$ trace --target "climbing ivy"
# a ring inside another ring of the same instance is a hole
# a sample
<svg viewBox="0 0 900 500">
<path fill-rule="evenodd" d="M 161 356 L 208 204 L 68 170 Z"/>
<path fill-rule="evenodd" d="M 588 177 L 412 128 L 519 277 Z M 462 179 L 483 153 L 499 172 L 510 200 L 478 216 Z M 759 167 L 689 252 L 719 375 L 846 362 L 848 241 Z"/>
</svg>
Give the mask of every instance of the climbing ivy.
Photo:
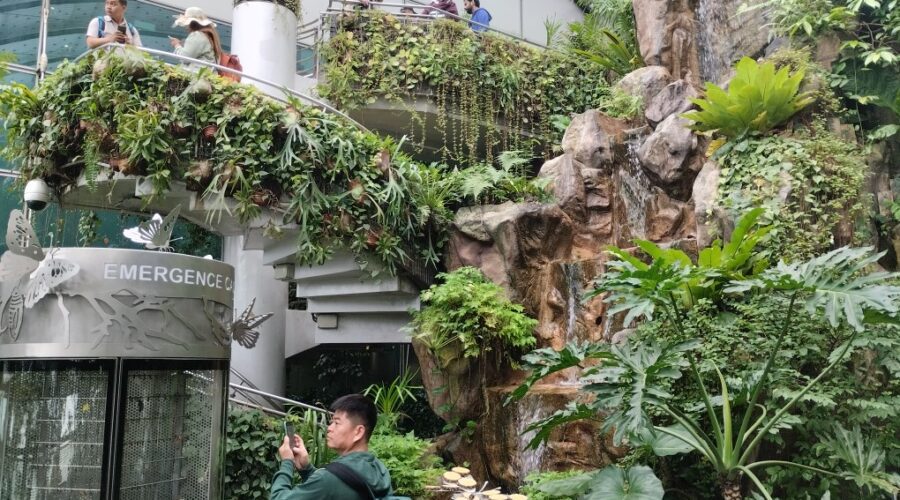
<svg viewBox="0 0 900 500">
<path fill-rule="evenodd" d="M 765 218 L 773 224 L 766 246 L 770 256 L 780 256 L 788 260 L 803 259 L 835 246 L 852 243 L 854 222 L 864 211 L 863 181 L 867 167 L 856 143 L 849 143 L 828 132 L 820 121 L 807 129 L 802 129 L 791 135 L 778 135 L 748 138 L 737 143 L 729 153 L 723 156 L 719 192 L 720 202 L 734 214 L 743 213 L 753 207 L 762 206 L 766 208 Z"/>
<path fill-rule="evenodd" d="M 317 91 L 343 110 L 357 108 L 382 99 L 397 103 L 424 98 L 437 108 L 436 130 L 443 137 L 443 157 L 473 163 L 480 157 L 479 148 L 487 147 L 489 160 L 499 151 L 540 147 L 547 153 L 559 137 L 550 123 L 551 116 L 579 113 L 596 106 L 606 87 L 603 68 L 584 59 L 562 52 L 538 49 L 492 34 L 476 35 L 464 24 L 449 19 L 425 23 L 409 23 L 382 12 L 369 11 L 345 15 L 336 19 L 336 33 L 323 48 L 325 75 Z M 411 122 L 412 134 L 421 122 Z"/>
</svg>

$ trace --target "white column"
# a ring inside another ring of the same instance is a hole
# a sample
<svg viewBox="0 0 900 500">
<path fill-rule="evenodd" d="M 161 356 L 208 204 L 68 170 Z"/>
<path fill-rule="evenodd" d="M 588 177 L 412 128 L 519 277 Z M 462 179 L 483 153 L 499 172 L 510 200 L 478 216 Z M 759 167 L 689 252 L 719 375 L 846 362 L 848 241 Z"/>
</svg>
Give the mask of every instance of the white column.
<svg viewBox="0 0 900 500">
<path fill-rule="evenodd" d="M 244 236 L 230 236 L 224 238 L 224 261 L 235 267 L 235 294 L 234 301 L 236 314 L 242 312 L 252 299 L 256 298 L 254 314 L 273 312 L 275 314 L 259 328 L 261 334 L 255 348 L 247 349 L 235 343 L 232 344 L 231 366 L 247 378 L 262 391 L 283 396 L 285 391 L 285 321 L 288 303 L 287 283 L 275 279 L 273 266 L 263 265 L 263 250 L 244 250 Z"/>
<path fill-rule="evenodd" d="M 275 313 L 260 329 L 260 338 L 255 348 L 248 350 L 234 343 L 232 347 L 232 367 L 248 378 L 263 391 L 278 395 L 285 395 L 285 321 L 288 300 L 287 283 L 275 280 L 273 267 L 263 265 L 263 252 L 259 250 L 244 250 L 244 236 L 225 237 L 224 260 L 235 267 L 235 310 L 240 313 L 254 297 L 256 301 L 254 310 L 257 314 L 271 312 Z M 269 1 L 248 1 L 234 6 L 232 31 L 231 52 L 239 56 L 245 73 L 273 82 L 280 87 L 265 86 L 248 79 L 243 82 L 252 84 L 273 95 L 282 96 L 281 86 L 293 87 L 296 70 L 296 38 L 297 16 L 287 8 Z"/>
<path fill-rule="evenodd" d="M 286 7 L 267 1 L 250 1 L 235 5 L 233 12 L 233 17 L 231 51 L 240 57 L 244 73 L 277 83 L 279 87 L 263 85 L 248 79 L 246 83 L 253 84 L 273 96 L 282 96 L 281 86 L 293 88 L 296 73 L 297 41 L 297 15 Z"/>
</svg>

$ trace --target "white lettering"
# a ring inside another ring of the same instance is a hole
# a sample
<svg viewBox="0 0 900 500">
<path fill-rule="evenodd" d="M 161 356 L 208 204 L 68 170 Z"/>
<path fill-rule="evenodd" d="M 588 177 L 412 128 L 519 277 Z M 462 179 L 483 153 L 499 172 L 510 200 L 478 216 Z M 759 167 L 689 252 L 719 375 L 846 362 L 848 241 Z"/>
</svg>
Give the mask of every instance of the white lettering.
<svg viewBox="0 0 900 500">
<path fill-rule="evenodd" d="M 152 281 L 153 266 L 147 265 L 141 265 L 139 273 L 139 281 Z"/>
<path fill-rule="evenodd" d="M 215 287 L 220 289 L 222 288 L 222 284 L 223 276 L 218 274 L 216 276 L 215 284 L 216 282 Z"/>
<path fill-rule="evenodd" d="M 225 290 L 227 291 L 231 291 L 233 287 L 233 284 L 231 278 L 227 277 L 225 279 Z"/>
<path fill-rule="evenodd" d="M 186 269 L 184 273 L 185 275 L 184 280 L 185 284 L 198 284 L 194 281 L 194 277 L 196 273 L 194 270 L 190 269 Z"/>
<path fill-rule="evenodd" d="M 172 268 L 169 273 L 169 277 L 172 283 L 180 284 L 184 282 L 184 271 L 179 268 Z"/>
<path fill-rule="evenodd" d="M 115 270 L 116 272 L 116 265 L 111 263 L 106 263 L 104 266 L 104 279 L 109 280 L 116 279 Z"/>
<path fill-rule="evenodd" d="M 154 281 L 158 282 L 162 281 L 163 282 L 168 282 L 167 276 L 168 272 L 168 269 L 162 266 L 156 266 L 154 270 Z"/>
<path fill-rule="evenodd" d="M 119 279 L 124 280 L 135 280 L 137 277 L 137 265 L 120 265 Z"/>
<path fill-rule="evenodd" d="M 207 274 L 199 271 L 196 274 L 196 284 L 199 285 L 203 286 L 207 286 L 207 284 L 206 280 Z"/>
</svg>

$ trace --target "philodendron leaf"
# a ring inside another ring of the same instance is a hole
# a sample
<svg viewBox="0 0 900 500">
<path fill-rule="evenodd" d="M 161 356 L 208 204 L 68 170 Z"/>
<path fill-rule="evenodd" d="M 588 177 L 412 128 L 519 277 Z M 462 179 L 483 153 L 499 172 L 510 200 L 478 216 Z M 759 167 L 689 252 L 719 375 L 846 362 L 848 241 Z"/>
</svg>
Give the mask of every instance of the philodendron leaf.
<svg viewBox="0 0 900 500">
<path fill-rule="evenodd" d="M 589 488 L 598 474 L 598 471 L 592 471 L 562 479 L 554 480 L 539 484 L 536 489 L 542 493 L 552 497 L 577 497 L 584 494 Z"/>
<path fill-rule="evenodd" d="M 609 466 L 598 473 L 590 485 L 590 492 L 582 498 L 586 500 L 659 500 L 663 498 L 664 492 L 663 485 L 648 466 L 636 466 L 625 469 L 615 466 Z"/>
<path fill-rule="evenodd" d="M 690 452 L 702 448 L 682 425 L 678 425 L 660 428 L 656 428 L 652 433 L 648 428 L 632 438 L 632 444 L 640 446 L 646 446 L 650 447 L 656 456 L 668 456 Z"/>
</svg>

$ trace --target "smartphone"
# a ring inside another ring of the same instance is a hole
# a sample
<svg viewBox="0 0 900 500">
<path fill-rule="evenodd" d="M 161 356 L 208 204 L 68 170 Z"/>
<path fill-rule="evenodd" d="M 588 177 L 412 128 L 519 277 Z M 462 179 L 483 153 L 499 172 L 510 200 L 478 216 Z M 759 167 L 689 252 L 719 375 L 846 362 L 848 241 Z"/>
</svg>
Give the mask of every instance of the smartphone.
<svg viewBox="0 0 900 500">
<path fill-rule="evenodd" d="M 127 30 L 126 25 L 119 25 L 117 28 L 118 33 L 125 35 Z"/>
<path fill-rule="evenodd" d="M 295 434 L 295 429 L 293 425 L 287 421 L 284 421 L 283 424 L 285 436 L 286 436 L 292 439 Z"/>
</svg>

